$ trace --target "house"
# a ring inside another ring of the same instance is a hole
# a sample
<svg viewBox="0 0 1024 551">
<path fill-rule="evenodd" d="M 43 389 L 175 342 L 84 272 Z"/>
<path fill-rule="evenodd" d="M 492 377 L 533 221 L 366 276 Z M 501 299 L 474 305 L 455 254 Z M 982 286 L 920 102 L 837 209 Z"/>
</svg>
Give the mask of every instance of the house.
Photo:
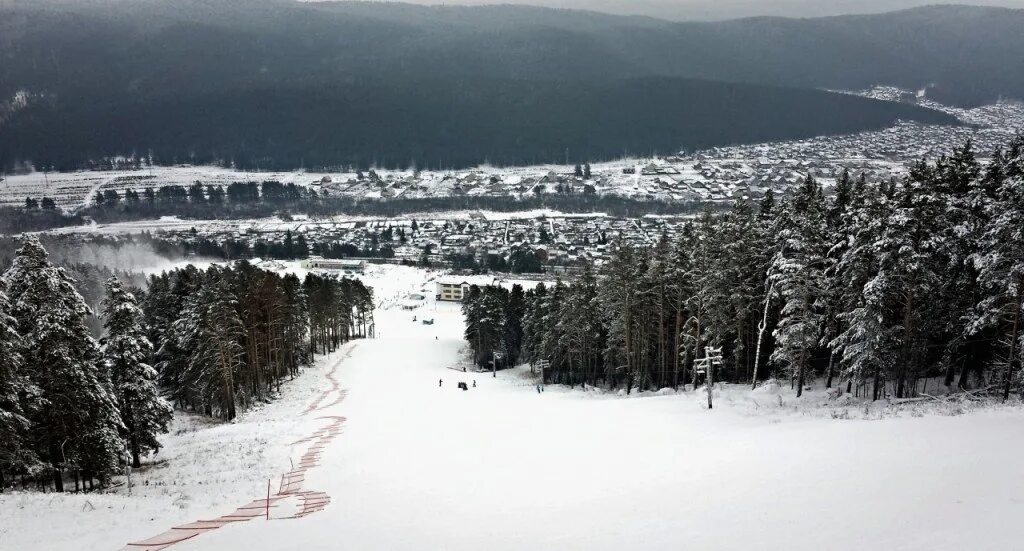
<svg viewBox="0 0 1024 551">
<path fill-rule="evenodd" d="M 469 290 L 471 283 L 457 279 L 442 279 L 437 282 L 437 292 L 436 299 L 442 301 L 461 302 Z"/>
<path fill-rule="evenodd" d="M 436 299 L 442 301 L 461 302 L 468 293 L 473 284 L 481 287 L 496 284 L 497 280 L 493 277 L 481 275 L 477 276 L 468 275 L 464 276 L 452 275 L 437 279 L 437 290 Z"/>
</svg>

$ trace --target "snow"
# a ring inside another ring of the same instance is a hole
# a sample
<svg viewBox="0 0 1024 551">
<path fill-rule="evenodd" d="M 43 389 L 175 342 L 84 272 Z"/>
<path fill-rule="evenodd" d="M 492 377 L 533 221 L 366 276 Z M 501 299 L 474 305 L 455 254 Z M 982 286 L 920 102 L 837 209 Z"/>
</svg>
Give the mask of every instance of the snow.
<svg viewBox="0 0 1024 551">
<path fill-rule="evenodd" d="M 125 543 L 159 533 L 175 523 L 221 515 L 265 492 L 267 477 L 284 472 L 302 451 L 286 444 L 326 422 L 296 415 L 328 384 L 323 373 L 334 361 L 347 398 L 319 414 L 346 416 L 343 433 L 323 451 L 323 466 L 308 472 L 305 488 L 327 492 L 333 500 L 324 511 L 296 520 L 256 520 L 211 531 L 172 548 L 180 551 L 278 549 L 496 550 L 819 549 L 1013 549 L 1019 545 L 1024 507 L 1024 412 L 1019 407 L 985 408 L 959 415 L 940 415 L 924 410 L 899 409 L 890 415 L 858 415 L 839 420 L 821 391 L 798 401 L 784 384 L 750 390 L 733 385 L 716 390 L 715 410 L 707 410 L 704 392 L 622 394 L 549 387 L 539 395 L 527 368 L 492 374 L 454 371 L 466 364 L 459 304 L 435 303 L 432 291 L 416 312 L 397 307 L 408 293 L 430 288 L 438 274 L 407 267 L 373 266 L 364 281 L 378 286 L 377 339 L 354 342 L 286 386 L 281 399 L 230 424 L 206 426 L 186 417 L 175 422 L 181 433 L 168 436 L 158 465 L 136 475 L 134 496 L 128 498 L 122 486 L 111 493 L 76 496 L 21 494 L 0 496 L 0 547 L 14 549 L 117 549 Z M 411 321 L 413 316 L 434 318 L 432 327 Z M 458 391 L 455 383 L 476 381 L 477 387 Z M 848 410 L 863 411 L 863 403 L 851 403 Z M 882 403 L 867 408 L 890 412 Z"/>
<path fill-rule="evenodd" d="M 842 136 L 820 136 L 806 139 L 720 147 L 661 158 L 623 158 L 592 164 L 593 176 L 587 182 L 596 194 L 669 201 L 731 201 L 738 189 L 770 187 L 782 193 L 809 172 L 823 179 L 831 179 L 845 168 L 854 173 L 866 172 L 872 181 L 887 181 L 891 175 L 904 174 L 917 159 L 948 153 L 948 148 L 970 137 L 980 155 L 986 155 L 1020 132 L 1024 114 L 1024 104 L 1005 100 L 969 109 L 944 106 L 917 94 L 916 103 L 951 114 L 969 126 L 928 125 L 901 121 L 887 128 Z M 374 177 L 358 179 L 355 172 L 277 171 L 252 172 L 216 166 L 146 166 L 131 170 L 105 170 L 52 173 L 34 172 L 0 175 L 0 205 L 23 205 L 26 198 L 51 197 L 62 210 L 73 211 L 93 204 L 97 192 L 156 189 L 172 185 L 186 187 L 200 180 L 204 185 L 225 186 L 235 183 L 274 180 L 324 192 L 334 197 L 365 198 L 415 198 L 460 196 L 533 197 L 535 187 L 553 192 L 557 181 L 574 173 L 574 165 L 545 164 L 528 166 L 498 167 L 485 165 L 458 171 L 376 170 Z M 903 101 L 916 93 L 887 85 L 851 93 L 888 101 Z M 28 103 L 31 98 L 21 94 L 7 101 L 14 108 Z M 573 186 L 578 192 L 582 184 L 574 180 Z M 487 219 L 502 219 L 500 213 Z"/>
<path fill-rule="evenodd" d="M 157 455 L 144 460 L 143 467 L 132 474 L 131 497 L 124 477 L 112 491 L 99 494 L 52 494 L 28 493 L 0 494 L 0 549 L 43 549 L 47 550 L 118 549 L 127 542 L 151 536 L 177 524 L 220 515 L 264 493 L 268 479 L 277 479 L 289 466 L 289 443 L 305 435 L 304 421 L 297 417 L 326 383 L 324 376 L 325 368 L 342 356 L 338 353 L 321 361 L 319 365 L 284 386 L 281 398 L 271 404 L 248 411 L 234 423 L 222 423 L 176 411 L 170 433 L 159 438 L 164 447 Z"/>
<path fill-rule="evenodd" d="M 311 219 L 306 215 L 295 215 L 288 221 L 275 217 L 228 220 L 194 220 L 168 216 L 154 220 L 150 219 L 102 224 L 93 224 L 55 228 L 45 233 L 62 234 L 130 235 L 146 232 L 156 234 L 187 231 L 194 228 L 208 232 L 216 231 L 261 233 L 290 231 L 297 232 L 316 227 L 337 227 L 351 229 L 359 222 L 376 223 L 380 226 L 409 227 L 414 219 L 421 224 L 428 222 L 439 224 L 452 221 L 467 221 L 482 219 L 492 222 L 531 220 L 546 218 L 571 219 L 575 218 L 588 219 L 608 217 L 607 213 L 568 213 L 550 209 L 533 209 L 510 212 L 499 212 L 483 210 L 469 210 L 410 213 L 393 218 L 367 215 L 334 215 Z"/>
</svg>

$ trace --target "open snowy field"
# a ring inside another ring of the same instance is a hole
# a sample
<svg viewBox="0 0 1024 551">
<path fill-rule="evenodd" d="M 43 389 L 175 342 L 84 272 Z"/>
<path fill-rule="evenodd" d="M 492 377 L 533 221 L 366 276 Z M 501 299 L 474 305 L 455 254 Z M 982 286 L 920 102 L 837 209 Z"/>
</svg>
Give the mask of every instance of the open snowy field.
<svg viewBox="0 0 1024 551">
<path fill-rule="evenodd" d="M 353 342 L 285 387 L 283 398 L 230 424 L 205 427 L 181 420 L 155 465 L 136 475 L 132 498 L 122 486 L 105 495 L 0 495 L 0 549 L 42 550 L 118 549 L 127 542 L 158 534 L 175 524 L 225 514 L 266 491 L 266 480 L 298 461 L 301 450 L 287 444 L 327 422 L 301 413 L 330 382 L 324 374 L 333 365 L 346 398 L 316 414 L 345 416 L 342 433 L 323 449 L 322 465 L 306 474 L 305 488 L 326 493 L 332 500 L 324 510 L 299 519 L 283 519 L 289 503 L 274 511 L 270 522 L 258 519 L 207 532 L 171 548 L 183 551 L 244 551 L 268 549 L 354 550 L 659 550 L 666 549 L 905 550 L 1016 549 L 1024 535 L 1024 410 L 1010 408 L 977 410 L 954 416 L 908 411 L 871 419 L 833 419 L 828 410 L 795 408 L 789 389 L 723 389 L 710 412 L 703 392 L 623 396 L 550 387 L 540 394 L 524 368 L 498 374 L 466 372 L 459 305 L 428 302 L 412 313 L 394 307 L 406 292 L 431 288 L 429 273 L 412 268 L 376 267 L 365 279 L 378 287 L 377 339 Z M 460 380 L 470 384 L 468 392 L 455 389 Z M 433 326 L 411 320 L 435 318 Z"/>
</svg>

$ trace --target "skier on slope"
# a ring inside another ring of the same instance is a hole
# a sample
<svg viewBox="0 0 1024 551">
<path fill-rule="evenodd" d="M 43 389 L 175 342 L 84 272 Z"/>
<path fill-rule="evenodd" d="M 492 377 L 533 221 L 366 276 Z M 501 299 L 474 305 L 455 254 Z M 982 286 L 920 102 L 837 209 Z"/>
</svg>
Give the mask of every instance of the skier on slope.
<svg viewBox="0 0 1024 551">
<path fill-rule="evenodd" d="M 443 379 L 439 379 L 439 387 L 442 387 L 443 385 Z"/>
</svg>

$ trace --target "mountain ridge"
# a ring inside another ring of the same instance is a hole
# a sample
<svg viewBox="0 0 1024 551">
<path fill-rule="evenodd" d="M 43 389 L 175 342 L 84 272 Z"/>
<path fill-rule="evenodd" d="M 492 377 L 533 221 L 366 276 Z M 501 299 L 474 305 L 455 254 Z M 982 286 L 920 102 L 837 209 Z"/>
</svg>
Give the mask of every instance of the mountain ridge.
<svg viewBox="0 0 1024 551">
<path fill-rule="evenodd" d="M 497 158 L 507 161 L 552 160 L 553 150 L 575 149 L 582 158 L 629 151 L 732 144 L 752 139 L 789 139 L 878 128 L 899 119 L 954 123 L 950 116 L 908 105 L 887 105 L 850 97 L 836 97 L 814 89 L 853 89 L 888 83 L 914 89 L 928 85 L 938 97 L 961 98 L 963 104 L 989 101 L 1002 95 L 1024 97 L 1024 70 L 1002 71 L 1015 62 L 1004 54 L 992 62 L 995 51 L 1012 50 L 1023 38 L 1001 30 L 981 41 L 969 29 L 957 31 L 958 44 L 935 43 L 934 28 L 950 28 L 960 8 L 917 9 L 892 15 L 897 20 L 867 16 L 798 20 L 761 18 L 718 23 L 673 23 L 653 19 L 518 6 L 478 7 L 427 7 L 377 3 L 190 0 L 182 2 L 87 2 L 62 11 L 60 2 L 0 6 L 0 85 L 0 99 L 25 91 L 37 100 L 0 127 L 1 163 L 29 159 L 67 167 L 95 155 L 118 155 L 158 148 L 169 158 L 186 158 L 199 148 L 206 159 L 274 157 L 269 145 L 288 139 L 303 144 L 302 130 L 282 120 L 276 129 L 260 123 L 273 117 L 267 109 L 296 110 L 287 103 L 315 96 L 322 113 L 352 113 L 352 105 L 334 105 L 351 96 L 369 95 L 398 102 L 388 106 L 371 102 L 375 120 L 345 127 L 346 132 L 373 133 L 378 125 L 413 134 L 418 145 L 428 141 L 430 109 L 467 114 L 457 109 L 466 96 L 473 116 L 444 127 L 464 140 L 437 137 L 461 163 Z M 579 95 L 595 110 L 621 110 L 642 121 L 660 112 L 677 116 L 674 146 L 671 129 L 659 127 L 648 140 L 621 137 L 574 112 L 573 99 Z M 219 144 L 182 130 L 177 144 L 162 129 L 176 126 L 158 106 L 170 103 L 192 111 L 175 114 L 205 128 L 195 110 L 223 124 L 262 132 L 249 138 L 217 127 L 205 130 L 228 141 Z M 344 138 L 322 137 L 338 146 L 320 162 L 372 163 L 374 157 L 415 159 L 432 146 L 373 153 Z M 1012 26 L 1020 15 L 966 7 L 980 21 Z M 485 122 L 490 133 L 509 135 L 492 143 L 510 151 L 476 151 Z M 132 144 L 81 125 L 105 125 L 107 120 L 120 121 L 110 129 L 137 138 Z M 535 123 L 532 129 L 502 130 L 512 112 Z M 646 78 L 678 91 L 675 97 L 650 95 Z M 538 131 L 550 122 L 567 143 L 559 148 Z M 143 121 L 125 121 L 117 117 L 117 102 L 132 106 Z M 770 120 L 756 105 L 786 113 L 792 122 Z M 923 20 L 914 31 L 893 32 L 904 21 Z M 732 126 L 726 132 L 704 124 L 716 117 Z M 338 94 L 333 104 L 317 90 L 333 90 Z M 700 95 L 729 90 L 718 102 Z M 235 113 L 231 118 L 212 111 L 213 104 Z M 652 96 L 662 102 L 684 101 L 691 107 L 649 102 Z M 811 101 L 819 110 L 802 109 L 801 101 Z M 444 160 L 430 156 L 416 161 L 428 164 Z M 161 135 L 139 135 L 142 127 Z M 713 111 L 695 112 L 694 104 Z M 413 92 L 423 82 L 424 95 Z"/>
</svg>

